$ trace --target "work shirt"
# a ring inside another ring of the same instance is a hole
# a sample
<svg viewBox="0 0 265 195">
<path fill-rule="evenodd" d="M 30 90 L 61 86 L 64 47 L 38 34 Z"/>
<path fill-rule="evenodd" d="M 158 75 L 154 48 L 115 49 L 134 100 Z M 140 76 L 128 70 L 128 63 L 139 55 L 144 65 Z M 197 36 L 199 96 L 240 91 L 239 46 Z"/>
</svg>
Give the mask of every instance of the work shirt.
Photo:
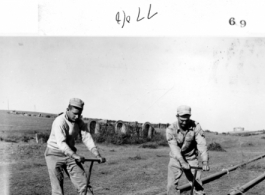
<svg viewBox="0 0 265 195">
<path fill-rule="evenodd" d="M 186 159 L 187 160 L 192 160 L 197 158 L 198 156 L 198 151 L 200 154 L 203 162 L 204 161 L 208 161 L 208 154 L 207 149 L 206 140 L 204 136 L 203 131 L 199 123 L 196 122 L 190 119 L 187 130 L 182 130 L 177 121 L 171 124 L 166 130 L 166 136 L 168 143 L 170 147 L 170 157 L 174 158 L 178 160 Z"/>
<path fill-rule="evenodd" d="M 78 119 L 76 122 L 72 122 L 68 120 L 66 113 L 62 113 L 64 114 L 59 115 L 54 121 L 52 125 L 51 132 L 50 136 L 47 142 L 47 147 L 53 149 L 62 151 L 65 155 L 72 156 L 76 151 L 75 145 L 75 141 L 79 134 L 81 137 L 82 141 L 90 151 L 94 148 L 96 147 L 94 143 L 93 139 L 89 131 L 87 126 L 82 119 Z"/>
</svg>

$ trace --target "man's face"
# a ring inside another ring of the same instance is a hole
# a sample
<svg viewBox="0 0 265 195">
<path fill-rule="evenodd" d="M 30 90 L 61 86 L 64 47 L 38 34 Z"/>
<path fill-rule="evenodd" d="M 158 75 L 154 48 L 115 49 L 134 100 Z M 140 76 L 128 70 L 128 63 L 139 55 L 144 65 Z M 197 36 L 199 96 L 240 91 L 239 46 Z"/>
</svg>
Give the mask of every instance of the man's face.
<svg viewBox="0 0 265 195">
<path fill-rule="evenodd" d="M 74 122 L 81 117 L 82 111 L 83 110 L 73 107 L 70 109 L 68 109 L 68 116 L 70 120 Z"/>
<path fill-rule="evenodd" d="M 188 126 L 189 118 L 190 120 L 190 115 L 181 115 L 183 116 L 178 116 L 178 118 L 179 124 L 182 129 L 184 129 Z"/>
</svg>

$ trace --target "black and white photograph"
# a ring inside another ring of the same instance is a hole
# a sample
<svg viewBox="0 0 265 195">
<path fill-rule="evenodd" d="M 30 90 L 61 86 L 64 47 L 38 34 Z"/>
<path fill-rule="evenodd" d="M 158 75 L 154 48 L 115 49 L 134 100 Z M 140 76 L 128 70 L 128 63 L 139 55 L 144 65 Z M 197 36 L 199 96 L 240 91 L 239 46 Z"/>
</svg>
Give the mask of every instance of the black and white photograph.
<svg viewBox="0 0 265 195">
<path fill-rule="evenodd" d="M 69 1 L 30 1 L 26 2 L 14 0 L 0 4 L 0 195 L 201 195 L 260 195 L 265 194 L 265 152 L 265 126 L 263 114 L 265 110 L 265 30 L 262 24 L 264 2 L 243 1 L 189 1 L 181 3 L 179 0 L 166 2 L 146 1 L 123 2 L 114 0 L 93 2 L 86 0 L 75 2 Z"/>
<path fill-rule="evenodd" d="M 263 118 L 265 107 L 264 73 L 265 69 L 265 38 L 188 37 L 27 37 L 0 37 L 1 60 L 1 139 L 0 143 L 1 159 L 1 194 L 128 194 L 191 194 L 238 194 L 245 190 L 250 194 L 262 194 L 264 185 L 257 183 L 263 180 L 265 132 Z M 252 181 L 253 188 L 243 186 Z"/>
</svg>

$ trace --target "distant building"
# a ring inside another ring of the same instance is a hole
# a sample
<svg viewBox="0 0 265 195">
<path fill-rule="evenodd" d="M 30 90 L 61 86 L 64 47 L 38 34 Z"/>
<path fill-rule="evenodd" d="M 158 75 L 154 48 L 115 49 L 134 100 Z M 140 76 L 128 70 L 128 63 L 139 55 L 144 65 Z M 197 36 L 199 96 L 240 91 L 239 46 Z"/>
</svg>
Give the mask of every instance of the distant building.
<svg viewBox="0 0 265 195">
<path fill-rule="evenodd" d="M 242 127 L 236 127 L 232 130 L 235 132 L 245 131 L 244 130 L 244 128 Z"/>
</svg>

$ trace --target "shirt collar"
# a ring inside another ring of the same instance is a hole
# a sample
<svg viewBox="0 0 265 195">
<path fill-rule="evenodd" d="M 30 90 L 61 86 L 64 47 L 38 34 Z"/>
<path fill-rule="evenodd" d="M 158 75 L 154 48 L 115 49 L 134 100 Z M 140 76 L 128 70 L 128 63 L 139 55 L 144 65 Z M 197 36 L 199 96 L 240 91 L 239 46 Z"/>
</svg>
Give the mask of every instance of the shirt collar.
<svg viewBox="0 0 265 195">
<path fill-rule="evenodd" d="M 66 111 L 64 114 L 66 120 L 71 123 L 73 124 L 76 123 L 71 121 L 71 119 L 70 121 L 68 116 Z"/>
<path fill-rule="evenodd" d="M 178 132 L 180 132 L 186 134 L 187 133 L 192 129 L 191 126 L 186 130 L 184 130 L 179 126 L 179 122 L 178 119 L 176 123 L 177 131 Z"/>
</svg>

